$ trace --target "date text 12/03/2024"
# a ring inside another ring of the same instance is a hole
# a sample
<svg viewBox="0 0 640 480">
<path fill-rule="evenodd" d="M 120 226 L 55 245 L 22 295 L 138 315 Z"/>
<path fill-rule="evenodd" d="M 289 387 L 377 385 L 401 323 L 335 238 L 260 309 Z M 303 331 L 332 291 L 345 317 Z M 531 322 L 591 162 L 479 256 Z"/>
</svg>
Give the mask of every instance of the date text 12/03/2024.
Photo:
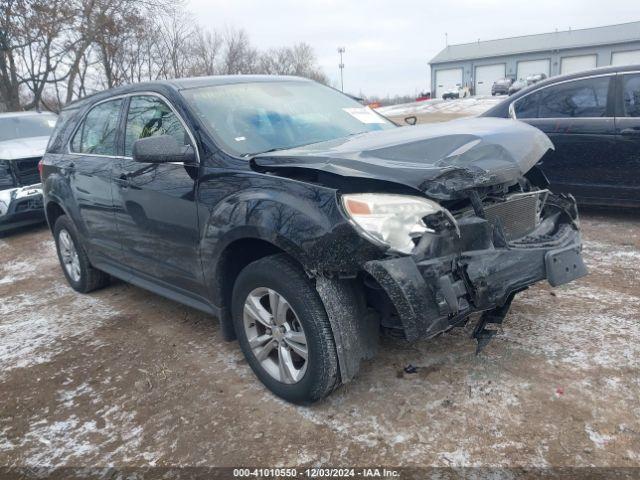
<svg viewBox="0 0 640 480">
<path fill-rule="evenodd" d="M 233 478 L 263 478 L 267 477 L 288 479 L 289 478 L 388 478 L 399 477 L 399 470 L 383 468 L 310 468 L 299 471 L 294 468 L 242 468 L 233 470 Z"/>
</svg>

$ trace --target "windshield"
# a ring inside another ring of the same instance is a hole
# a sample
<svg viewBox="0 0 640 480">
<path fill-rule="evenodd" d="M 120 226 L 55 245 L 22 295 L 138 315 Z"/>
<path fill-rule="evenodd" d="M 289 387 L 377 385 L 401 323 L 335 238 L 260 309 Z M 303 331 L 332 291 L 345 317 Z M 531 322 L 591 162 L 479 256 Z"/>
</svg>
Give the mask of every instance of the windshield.
<svg viewBox="0 0 640 480">
<path fill-rule="evenodd" d="M 41 115 L 36 115 L 20 116 L 0 118 L 0 141 L 4 141 L 22 138 L 49 136 L 56 124 L 56 119 L 55 115 L 43 114 Z"/>
<path fill-rule="evenodd" d="M 282 81 L 278 82 L 260 82 L 201 87 L 181 92 L 196 111 L 215 139 L 226 152 L 242 156 L 280 149 L 285 149 L 345 137 L 350 135 L 395 127 L 392 123 L 369 108 L 362 105 L 337 91 L 317 83 L 304 81 Z"/>
</svg>

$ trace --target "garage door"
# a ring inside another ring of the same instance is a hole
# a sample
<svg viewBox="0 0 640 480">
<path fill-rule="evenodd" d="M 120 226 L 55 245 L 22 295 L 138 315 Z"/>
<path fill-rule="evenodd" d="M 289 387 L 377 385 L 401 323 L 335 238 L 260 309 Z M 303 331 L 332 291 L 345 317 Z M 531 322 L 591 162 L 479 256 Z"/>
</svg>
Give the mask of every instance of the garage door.
<svg viewBox="0 0 640 480">
<path fill-rule="evenodd" d="M 550 68 L 550 62 L 549 58 L 544 60 L 524 61 L 519 61 L 517 65 L 517 79 L 523 79 L 530 75 L 538 74 L 543 73 L 549 76 Z"/>
<path fill-rule="evenodd" d="M 441 98 L 443 93 L 447 90 L 457 87 L 460 87 L 462 84 L 462 68 L 458 68 L 454 69 L 436 70 L 436 98 Z"/>
<path fill-rule="evenodd" d="M 635 51 L 614 52 L 612 55 L 611 65 L 625 65 L 640 64 L 640 50 L 633 50 Z"/>
<path fill-rule="evenodd" d="M 561 74 L 568 74 L 596 68 L 597 64 L 597 55 L 583 55 L 579 56 L 561 57 Z"/>
<path fill-rule="evenodd" d="M 477 66 L 475 70 L 475 95 L 490 95 L 493 83 L 497 80 L 505 77 L 505 64 L 494 64 L 496 65 Z"/>
</svg>

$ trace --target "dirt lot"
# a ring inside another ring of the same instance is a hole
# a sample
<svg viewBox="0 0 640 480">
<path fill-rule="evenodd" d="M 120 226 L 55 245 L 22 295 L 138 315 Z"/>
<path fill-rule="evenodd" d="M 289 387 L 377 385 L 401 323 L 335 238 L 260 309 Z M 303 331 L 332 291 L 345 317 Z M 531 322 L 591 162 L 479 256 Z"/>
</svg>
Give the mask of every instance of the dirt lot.
<svg viewBox="0 0 640 480">
<path fill-rule="evenodd" d="M 222 342 L 215 319 L 122 282 L 90 295 L 78 295 L 64 283 L 49 231 L 44 227 L 23 231 L 0 240 L 0 465 L 228 465 L 309 465 L 568 466 L 572 465 L 635 466 L 640 465 L 640 216 L 593 210 L 584 214 L 585 256 L 592 274 L 576 283 L 552 291 L 547 285 L 538 285 L 517 297 L 500 335 L 476 358 L 468 327 L 415 345 L 384 339 L 381 355 L 365 365 L 356 381 L 338 390 L 329 399 L 309 408 L 292 406 L 273 397 L 255 379 L 235 343 Z M 409 363 L 419 367 L 416 374 L 403 374 L 403 367 Z"/>
</svg>

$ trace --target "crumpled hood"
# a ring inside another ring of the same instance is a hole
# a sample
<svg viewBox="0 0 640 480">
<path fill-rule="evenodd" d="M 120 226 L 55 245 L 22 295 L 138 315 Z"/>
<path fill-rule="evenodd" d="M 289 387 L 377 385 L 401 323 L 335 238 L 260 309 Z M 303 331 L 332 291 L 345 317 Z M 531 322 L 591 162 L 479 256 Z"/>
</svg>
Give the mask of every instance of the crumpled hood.
<svg viewBox="0 0 640 480">
<path fill-rule="evenodd" d="M 509 119 L 485 118 L 469 118 L 434 124 L 427 124 L 372 132 L 291 149 L 259 155 L 253 158 L 252 162 L 255 169 L 277 173 L 279 169 L 311 169 L 343 176 L 382 180 L 397 183 L 417 189 L 432 197 L 439 199 L 459 198 L 465 190 L 481 186 L 488 186 L 515 181 L 535 165 L 553 145 L 546 135 L 539 130 L 524 123 Z"/>
<path fill-rule="evenodd" d="M 0 142 L 0 159 L 11 160 L 26 158 L 40 157 L 44 155 L 50 136 L 41 136 L 39 137 L 34 137 L 14 139 Z"/>
</svg>

